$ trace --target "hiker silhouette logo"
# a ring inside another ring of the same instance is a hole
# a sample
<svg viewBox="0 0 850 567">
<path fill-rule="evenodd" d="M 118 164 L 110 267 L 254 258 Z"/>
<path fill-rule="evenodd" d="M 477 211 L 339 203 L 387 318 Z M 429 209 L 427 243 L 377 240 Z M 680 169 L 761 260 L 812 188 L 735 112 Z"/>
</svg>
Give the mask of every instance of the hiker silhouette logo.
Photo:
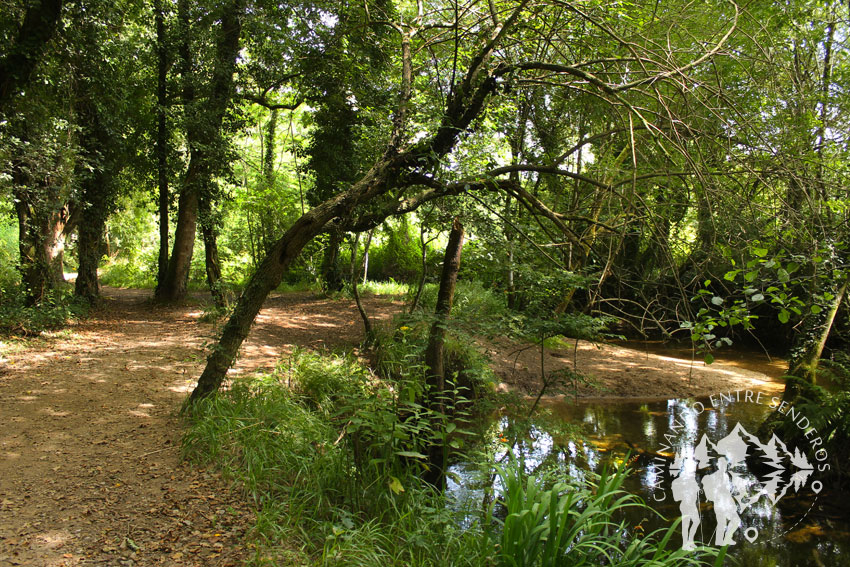
<svg viewBox="0 0 850 567">
<path fill-rule="evenodd" d="M 676 445 L 669 443 L 673 458 L 665 467 L 670 479 L 669 492 L 677 503 L 681 514 L 682 549 L 693 550 L 699 545 L 732 546 L 742 537 L 751 543 L 760 537 L 757 525 L 747 526 L 741 519 L 752 506 L 774 505 L 790 493 L 798 493 L 807 486 L 816 499 L 824 486 L 815 473 L 825 469 L 817 463 L 826 459 L 825 451 L 817 448 L 820 440 L 806 418 L 792 413 L 796 423 L 805 433 L 815 459 L 815 463 L 798 447 L 790 448 L 775 433 L 764 443 L 738 422 L 722 439 L 712 439 L 704 433 L 697 438 L 698 432 L 690 438 L 697 443 L 687 443 L 673 450 Z M 705 412 L 705 406 L 698 402 L 690 409 L 699 413 Z M 710 522 L 710 515 L 714 517 L 715 523 Z"/>
</svg>

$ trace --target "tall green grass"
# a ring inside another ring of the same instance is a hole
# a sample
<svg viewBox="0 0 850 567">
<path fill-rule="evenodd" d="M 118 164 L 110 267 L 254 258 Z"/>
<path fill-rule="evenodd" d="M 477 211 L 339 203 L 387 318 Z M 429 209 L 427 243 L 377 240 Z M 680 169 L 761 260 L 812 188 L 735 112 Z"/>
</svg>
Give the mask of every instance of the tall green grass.
<svg viewBox="0 0 850 567">
<path fill-rule="evenodd" d="M 707 558 L 714 557 L 716 550 L 705 549 L 697 553 L 682 551 L 670 543 L 676 534 L 677 522 L 665 530 L 658 530 L 645 536 L 630 534 L 625 521 L 621 518 L 627 510 L 653 514 L 652 510 L 638 498 L 622 489 L 626 474 L 625 470 L 603 471 L 596 483 L 580 487 L 558 484 L 549 489 L 543 488 L 536 477 L 523 475 L 523 466 L 514 463 L 506 467 L 496 467 L 504 492 L 502 504 L 505 510 L 504 520 L 499 521 L 494 540 L 498 541 L 496 564 L 507 567 L 538 567 L 614 565 L 622 567 L 669 566 L 691 566 L 704 565 Z M 715 564 L 721 566 L 725 552 L 715 558 Z"/>
</svg>

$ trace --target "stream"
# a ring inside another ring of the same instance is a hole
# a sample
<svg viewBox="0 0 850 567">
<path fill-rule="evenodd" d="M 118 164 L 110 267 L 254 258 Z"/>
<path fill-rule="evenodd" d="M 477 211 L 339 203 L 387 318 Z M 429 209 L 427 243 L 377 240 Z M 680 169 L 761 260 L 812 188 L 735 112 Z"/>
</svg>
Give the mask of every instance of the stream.
<svg viewBox="0 0 850 567">
<path fill-rule="evenodd" d="M 633 471 L 624 487 L 654 507 L 665 518 L 625 518 L 635 532 L 645 533 L 668 526 L 683 513 L 670 485 L 685 463 L 689 463 L 695 489 L 690 498 L 698 498 L 699 521 L 693 536 L 697 545 L 715 545 L 718 513 L 740 517 L 740 524 L 728 537 L 736 543 L 730 547 L 726 564 L 750 567 L 850 566 L 850 519 L 847 512 L 848 499 L 820 479 L 817 462 L 804 462 L 780 441 L 761 444 L 748 432 L 754 432 L 779 400 L 776 388 L 762 393 L 742 391 L 696 399 L 587 401 L 558 400 L 545 403 L 550 419 L 527 427 L 521 441 L 509 447 L 516 457 L 523 460 L 528 471 L 551 471 L 549 479 L 581 481 L 604 469 L 631 459 Z M 455 507 L 468 509 L 472 519 L 476 501 L 479 508 L 490 478 L 473 464 L 462 462 L 452 466 L 448 489 Z M 725 510 L 716 499 L 718 512 L 708 498 L 707 477 L 725 473 L 729 488 L 726 495 L 733 495 L 732 510 Z M 497 461 L 503 458 L 509 445 L 498 440 L 515 425 L 509 417 L 497 416 L 488 426 L 495 439 L 493 455 Z M 749 471 L 749 464 L 760 459 L 775 465 L 762 467 L 757 475 Z M 720 459 L 729 461 L 728 471 L 717 472 Z M 683 545 L 681 524 L 673 542 Z M 802 417 L 793 412 L 785 416 L 798 420 Z M 643 452 L 638 459 L 632 447 Z M 746 461 L 735 456 L 747 453 Z M 581 434 L 575 434 L 579 423 Z"/>
</svg>

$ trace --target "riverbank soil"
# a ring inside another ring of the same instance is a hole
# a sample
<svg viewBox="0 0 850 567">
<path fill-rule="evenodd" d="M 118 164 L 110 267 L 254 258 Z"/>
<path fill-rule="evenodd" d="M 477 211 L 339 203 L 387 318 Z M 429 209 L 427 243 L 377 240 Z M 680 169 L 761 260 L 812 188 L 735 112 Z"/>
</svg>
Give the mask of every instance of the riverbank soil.
<svg viewBox="0 0 850 567">
<path fill-rule="evenodd" d="M 546 397 L 566 397 L 611 399 L 660 399 L 700 397 L 737 390 L 757 390 L 768 393 L 782 393 L 785 384 L 779 380 L 788 364 L 784 361 L 770 358 L 763 353 L 749 352 L 742 357 L 740 351 L 716 351 L 717 361 L 707 366 L 700 357 L 685 349 L 666 348 L 658 344 L 595 344 L 585 341 L 565 341 L 560 348 L 543 350 L 543 373 L 541 373 L 541 347 L 500 338 L 480 342 L 491 359 L 502 390 L 514 389 L 529 395 L 537 395 L 543 386 L 542 374 L 555 385 L 546 390 Z"/>
<path fill-rule="evenodd" d="M 215 473 L 181 461 L 179 407 L 203 368 L 204 346 L 215 335 L 213 325 L 201 322 L 203 301 L 197 299 L 178 306 L 163 306 L 150 302 L 150 291 L 106 289 L 101 306 L 87 319 L 59 332 L 24 340 L 3 340 L 0 362 L 0 565 L 66 566 L 87 565 L 132 566 L 141 565 L 236 566 L 251 556 L 253 550 L 245 544 L 253 518 L 243 498 Z M 274 367 L 278 359 L 296 346 L 315 348 L 356 345 L 362 338 L 362 325 L 352 301 L 316 298 L 307 292 L 272 296 L 258 318 L 233 372 L 234 376 Z M 692 372 L 690 363 L 620 347 L 579 345 L 579 368 L 607 387 L 602 391 L 587 389 L 581 395 L 636 396 L 678 396 L 745 387 L 770 380 L 764 375 L 721 364 Z M 539 349 L 511 352 L 524 346 L 501 339 L 486 344 L 503 385 L 533 391 L 539 382 Z M 377 298 L 366 298 L 366 309 L 379 322 L 388 322 L 401 304 Z M 546 371 L 572 367 L 572 351 L 545 351 Z"/>
</svg>

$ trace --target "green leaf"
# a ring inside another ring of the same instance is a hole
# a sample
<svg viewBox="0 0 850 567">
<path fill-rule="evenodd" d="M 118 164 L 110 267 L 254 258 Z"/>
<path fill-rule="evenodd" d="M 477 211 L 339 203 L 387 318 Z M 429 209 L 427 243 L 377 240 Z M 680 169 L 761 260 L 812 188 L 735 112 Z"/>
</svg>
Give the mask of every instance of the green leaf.
<svg viewBox="0 0 850 567">
<path fill-rule="evenodd" d="M 756 256 L 761 258 L 766 256 L 768 252 L 769 251 L 765 248 L 754 248 L 752 253 Z"/>
<path fill-rule="evenodd" d="M 717 296 L 713 296 L 711 300 L 712 304 L 716 305 L 718 306 L 722 304 L 724 300 L 721 297 Z"/>
<path fill-rule="evenodd" d="M 785 283 L 789 281 L 790 277 L 789 272 L 782 268 L 781 267 L 778 271 L 777 269 L 777 275 L 780 281 L 780 282 Z"/>
<path fill-rule="evenodd" d="M 787 323 L 790 319 L 790 312 L 785 309 L 783 309 L 779 312 L 778 317 L 779 321 L 784 324 Z"/>
<path fill-rule="evenodd" d="M 741 270 L 733 270 L 724 274 L 724 279 L 728 281 L 734 281 L 737 275 L 740 271 Z"/>
<path fill-rule="evenodd" d="M 746 273 L 744 277 L 745 277 L 745 279 L 748 283 L 752 283 L 757 277 L 759 272 L 757 270 L 753 270 L 751 271 Z"/>
<path fill-rule="evenodd" d="M 751 300 L 756 302 L 765 300 L 764 299 L 764 295 L 760 293 L 755 293 L 757 294 L 752 295 Z"/>
<path fill-rule="evenodd" d="M 704 361 L 706 365 L 710 365 L 714 362 L 715 358 L 712 354 L 708 353 L 704 355 Z"/>
<path fill-rule="evenodd" d="M 428 457 L 422 453 L 411 451 L 398 451 L 394 453 L 398 456 L 410 458 L 417 458 L 424 459 Z"/>
<path fill-rule="evenodd" d="M 397 478 L 393 476 L 389 477 L 388 486 L 392 492 L 397 495 L 398 494 L 405 491 L 405 489 Z"/>
<path fill-rule="evenodd" d="M 455 432 L 456 427 L 455 423 L 448 423 L 446 427 L 446 432 L 447 434 L 451 434 L 454 430 Z"/>
<path fill-rule="evenodd" d="M 823 310 L 819 305 L 815 304 L 813 304 L 810 308 L 810 312 L 813 314 L 817 314 L 822 312 Z"/>
</svg>

